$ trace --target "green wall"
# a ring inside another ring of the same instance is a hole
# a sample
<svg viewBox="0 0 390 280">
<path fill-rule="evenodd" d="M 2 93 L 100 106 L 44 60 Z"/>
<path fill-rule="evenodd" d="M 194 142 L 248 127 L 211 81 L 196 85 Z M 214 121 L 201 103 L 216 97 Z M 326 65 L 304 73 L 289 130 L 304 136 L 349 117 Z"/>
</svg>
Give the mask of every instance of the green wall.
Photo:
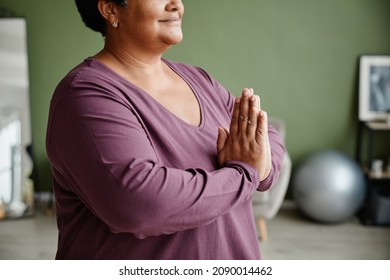
<svg viewBox="0 0 390 280">
<path fill-rule="evenodd" d="M 390 0 L 385 0 L 184 0 L 186 11 L 184 26 L 185 37 L 183 43 L 171 49 L 166 57 L 203 67 L 235 94 L 240 94 L 242 87 L 253 87 L 261 97 L 263 106 L 270 114 L 285 119 L 287 126 L 287 147 L 295 163 L 310 153 L 325 148 L 335 148 L 353 156 L 355 146 L 357 105 L 357 77 L 358 55 L 370 53 L 381 54 L 390 53 Z M 31 105 L 33 136 L 43 186 L 46 190 L 50 184 L 50 174 L 44 145 L 48 108 L 51 95 L 58 81 L 75 65 L 87 56 L 92 55 L 102 47 L 103 41 L 100 35 L 85 28 L 79 18 L 73 1 L 32 0 L 0 0 L 0 6 L 5 6 L 27 18 L 31 93 Z"/>
</svg>

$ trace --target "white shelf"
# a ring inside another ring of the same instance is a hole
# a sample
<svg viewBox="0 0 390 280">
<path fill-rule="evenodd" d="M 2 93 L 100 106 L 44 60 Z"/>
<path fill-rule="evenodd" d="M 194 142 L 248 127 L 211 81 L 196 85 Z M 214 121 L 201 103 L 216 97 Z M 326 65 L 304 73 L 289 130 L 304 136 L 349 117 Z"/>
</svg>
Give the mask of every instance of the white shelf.
<svg viewBox="0 0 390 280">
<path fill-rule="evenodd" d="M 366 122 L 367 127 L 373 130 L 389 130 L 390 132 L 390 124 L 387 122 L 371 121 L 373 122 Z"/>
</svg>

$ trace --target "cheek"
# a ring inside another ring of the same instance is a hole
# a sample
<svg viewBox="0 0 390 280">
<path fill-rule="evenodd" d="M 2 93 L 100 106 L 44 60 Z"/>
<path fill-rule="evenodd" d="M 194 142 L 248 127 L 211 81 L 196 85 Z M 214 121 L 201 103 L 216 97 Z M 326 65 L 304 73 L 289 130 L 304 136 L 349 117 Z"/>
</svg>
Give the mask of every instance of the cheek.
<svg viewBox="0 0 390 280">
<path fill-rule="evenodd" d="M 136 14 L 141 17 L 145 20 L 157 20 L 162 16 L 165 11 L 165 5 L 166 4 L 162 3 L 166 1 L 157 0 L 159 1 L 152 1 L 144 6 Z M 141 0 L 147 2 L 149 2 L 145 0 Z"/>
</svg>

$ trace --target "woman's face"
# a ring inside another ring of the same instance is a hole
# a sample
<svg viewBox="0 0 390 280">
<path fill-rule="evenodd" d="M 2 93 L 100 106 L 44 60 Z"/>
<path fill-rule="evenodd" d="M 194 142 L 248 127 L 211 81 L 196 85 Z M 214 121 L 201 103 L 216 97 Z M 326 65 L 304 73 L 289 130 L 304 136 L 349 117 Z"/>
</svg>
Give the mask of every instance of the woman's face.
<svg viewBox="0 0 390 280">
<path fill-rule="evenodd" d="M 128 0 L 128 8 L 119 9 L 118 18 L 119 26 L 117 29 L 124 43 L 128 42 L 139 45 L 140 47 L 153 48 L 162 48 L 180 43 L 183 37 L 181 26 L 183 14 L 184 14 L 184 7 L 181 0 Z"/>
</svg>

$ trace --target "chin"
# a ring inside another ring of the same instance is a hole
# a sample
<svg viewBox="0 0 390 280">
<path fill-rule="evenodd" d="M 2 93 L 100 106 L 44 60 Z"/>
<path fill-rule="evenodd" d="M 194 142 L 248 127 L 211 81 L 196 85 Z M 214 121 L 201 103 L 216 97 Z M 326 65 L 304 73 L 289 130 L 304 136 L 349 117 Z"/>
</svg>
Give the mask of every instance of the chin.
<svg viewBox="0 0 390 280">
<path fill-rule="evenodd" d="M 175 36 L 170 36 L 166 38 L 164 38 L 164 42 L 169 45 L 176 45 L 182 42 L 183 38 L 183 36 L 181 33 L 179 36 L 179 34 Z"/>
</svg>

